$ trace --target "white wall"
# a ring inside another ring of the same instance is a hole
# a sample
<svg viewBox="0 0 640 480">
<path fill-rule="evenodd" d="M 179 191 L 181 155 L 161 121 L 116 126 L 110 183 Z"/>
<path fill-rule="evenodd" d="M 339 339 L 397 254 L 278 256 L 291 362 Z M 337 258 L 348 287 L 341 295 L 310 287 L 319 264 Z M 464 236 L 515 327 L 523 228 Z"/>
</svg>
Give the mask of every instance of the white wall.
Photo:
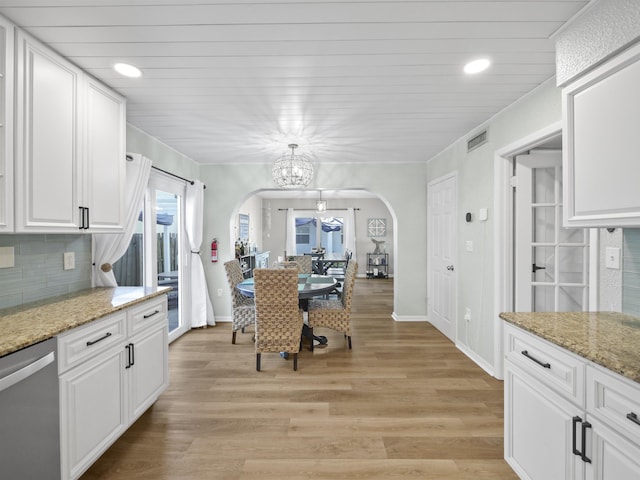
<svg viewBox="0 0 640 480">
<path fill-rule="evenodd" d="M 561 119 L 561 104 L 560 89 L 555 86 L 555 79 L 551 79 L 495 116 L 485 125 L 480 126 L 467 136 L 458 140 L 444 151 L 430 160 L 427 167 L 427 183 L 449 172 L 458 171 L 458 213 L 457 217 L 458 243 L 456 272 L 458 293 L 457 344 L 479 362 L 492 368 L 494 362 L 494 320 L 493 316 L 494 280 L 494 216 L 492 211 L 494 192 L 494 154 L 498 150 Z M 467 154 L 465 142 L 484 126 L 489 128 L 489 142 Z M 465 223 L 464 212 L 470 212 L 477 219 L 478 210 L 485 207 L 489 209 L 488 221 Z M 466 307 L 471 309 L 471 322 L 464 321 L 463 317 Z M 468 253 L 464 247 L 467 240 L 473 241 L 474 251 Z"/>
</svg>

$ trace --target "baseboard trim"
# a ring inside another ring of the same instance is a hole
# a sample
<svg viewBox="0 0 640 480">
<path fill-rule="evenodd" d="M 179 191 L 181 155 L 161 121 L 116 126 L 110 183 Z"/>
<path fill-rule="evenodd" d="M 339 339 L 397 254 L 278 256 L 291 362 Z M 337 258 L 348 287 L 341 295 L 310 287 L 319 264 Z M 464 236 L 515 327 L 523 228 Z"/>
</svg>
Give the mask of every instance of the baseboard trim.
<svg viewBox="0 0 640 480">
<path fill-rule="evenodd" d="M 487 373 L 493 377 L 500 379 L 500 377 L 496 377 L 494 373 L 494 367 L 485 360 L 479 356 L 474 352 L 470 350 L 464 345 L 456 342 L 456 347 Z"/>
<path fill-rule="evenodd" d="M 427 321 L 427 317 L 422 315 L 418 316 L 402 315 L 404 316 L 398 315 L 394 312 L 392 313 L 392 317 L 395 321 L 402 322 L 425 322 Z"/>
</svg>

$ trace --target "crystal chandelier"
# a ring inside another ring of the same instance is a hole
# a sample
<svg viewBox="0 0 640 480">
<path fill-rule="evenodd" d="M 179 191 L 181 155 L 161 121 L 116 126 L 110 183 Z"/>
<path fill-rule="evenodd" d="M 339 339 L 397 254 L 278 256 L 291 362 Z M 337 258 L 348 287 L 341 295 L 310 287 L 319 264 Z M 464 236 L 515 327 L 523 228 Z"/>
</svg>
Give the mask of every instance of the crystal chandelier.
<svg viewBox="0 0 640 480">
<path fill-rule="evenodd" d="M 288 146 L 291 150 L 291 154 L 284 154 L 274 162 L 272 169 L 272 175 L 275 182 L 281 187 L 289 188 L 294 187 L 303 187 L 309 184 L 313 175 L 313 166 L 309 158 L 303 155 L 295 154 L 295 150 L 299 146 L 296 144 L 289 144 Z"/>
</svg>

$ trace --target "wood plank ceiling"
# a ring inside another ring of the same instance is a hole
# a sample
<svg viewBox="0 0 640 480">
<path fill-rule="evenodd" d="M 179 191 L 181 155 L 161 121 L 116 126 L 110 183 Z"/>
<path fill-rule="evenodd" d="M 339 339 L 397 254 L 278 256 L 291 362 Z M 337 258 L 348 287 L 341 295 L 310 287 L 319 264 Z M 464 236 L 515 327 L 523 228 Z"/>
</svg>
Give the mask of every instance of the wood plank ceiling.
<svg viewBox="0 0 640 480">
<path fill-rule="evenodd" d="M 554 32 L 590 2 L 586 0 L 535 1 L 481 0 L 449 1 L 173 0 L 0 0 L 1 13 L 128 98 L 128 121 L 202 164 L 245 163 L 270 163 L 293 142 L 300 144 L 299 152 L 310 154 L 316 162 L 423 162 L 555 74 Z M 492 64 L 488 71 L 472 77 L 462 73 L 464 62 L 480 57 L 490 57 Z M 138 80 L 121 77 L 111 68 L 116 61 L 137 65 L 144 73 Z"/>
</svg>

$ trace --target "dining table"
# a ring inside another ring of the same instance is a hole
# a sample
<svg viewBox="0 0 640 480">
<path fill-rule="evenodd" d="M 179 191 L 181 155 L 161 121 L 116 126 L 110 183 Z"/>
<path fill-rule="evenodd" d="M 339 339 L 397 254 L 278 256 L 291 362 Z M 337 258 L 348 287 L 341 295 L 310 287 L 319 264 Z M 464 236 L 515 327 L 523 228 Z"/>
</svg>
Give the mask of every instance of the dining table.
<svg viewBox="0 0 640 480">
<path fill-rule="evenodd" d="M 306 274 L 299 273 L 298 276 L 298 296 L 299 300 L 307 300 L 313 297 L 325 295 L 333 291 L 336 287 L 338 282 L 335 278 L 328 275 Z M 254 297 L 254 279 L 250 277 L 237 284 L 236 289 L 243 295 L 247 297 Z"/>
<path fill-rule="evenodd" d="M 339 268 L 344 269 L 349 261 L 344 255 L 332 253 L 322 255 L 324 256 L 317 258 L 312 259 L 312 272 L 319 275 L 327 275 L 328 270 L 332 268 Z"/>
</svg>

